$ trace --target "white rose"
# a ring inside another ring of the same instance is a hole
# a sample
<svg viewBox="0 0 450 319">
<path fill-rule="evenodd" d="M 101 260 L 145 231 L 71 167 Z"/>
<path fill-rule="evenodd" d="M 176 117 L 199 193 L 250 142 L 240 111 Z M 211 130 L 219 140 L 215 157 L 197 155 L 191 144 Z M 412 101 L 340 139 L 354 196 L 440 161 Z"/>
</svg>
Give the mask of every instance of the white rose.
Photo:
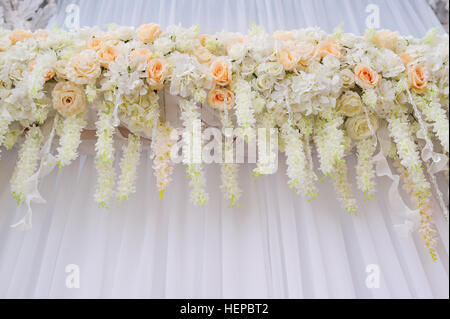
<svg viewBox="0 0 450 319">
<path fill-rule="evenodd" d="M 354 87 L 355 85 L 354 73 L 349 69 L 344 69 L 340 71 L 340 77 L 343 83 L 343 88 L 345 89 L 349 89 Z"/>
<path fill-rule="evenodd" d="M 351 117 L 355 116 L 361 113 L 362 109 L 362 103 L 359 94 L 353 91 L 347 91 L 342 95 L 338 101 L 337 105 L 338 107 L 338 111 L 342 114 L 346 116 Z"/>
<path fill-rule="evenodd" d="M 239 60 L 238 61 L 244 58 L 247 52 L 247 48 L 244 43 L 236 42 L 228 49 L 228 55 L 231 59 L 235 60 Z"/>
<path fill-rule="evenodd" d="M 253 59 L 249 57 L 245 57 L 241 64 L 240 70 L 241 68 L 241 74 L 243 75 L 247 75 L 251 74 L 255 72 L 256 65 L 256 61 Z"/>
<path fill-rule="evenodd" d="M 369 138 L 374 133 L 378 130 L 378 120 L 376 116 L 372 115 L 369 116 L 369 120 L 371 125 L 372 131 L 370 128 L 367 120 L 365 114 L 347 119 L 345 123 L 346 130 L 348 134 L 352 139 L 357 140 L 363 140 Z"/>
<path fill-rule="evenodd" d="M 121 26 L 114 30 L 114 32 L 117 36 L 117 38 L 123 41 L 127 41 L 132 39 L 134 36 L 134 28 L 130 27 Z"/>
<path fill-rule="evenodd" d="M 283 77 L 285 73 L 283 67 L 280 63 L 276 62 L 266 62 L 259 65 L 256 72 L 258 75 L 263 74 L 267 74 L 277 79 L 279 79 Z"/>
<path fill-rule="evenodd" d="M 261 91 L 265 91 L 270 89 L 273 87 L 275 79 L 271 76 L 268 74 L 260 74 L 262 75 L 258 76 L 254 83 L 255 83 L 256 88 Z"/>
<path fill-rule="evenodd" d="M 339 70 L 340 66 L 340 62 L 339 59 L 332 55 L 328 55 L 323 58 L 323 65 L 330 71 L 335 71 Z"/>
<path fill-rule="evenodd" d="M 372 89 L 367 89 L 366 91 L 365 89 L 362 99 L 364 103 L 364 104 L 373 108 L 376 107 L 376 106 L 378 99 L 376 92 Z"/>
<path fill-rule="evenodd" d="M 170 52 L 174 47 L 174 43 L 169 39 L 164 37 L 156 39 L 153 44 L 154 48 L 154 51 L 160 55 L 163 56 Z"/>
</svg>

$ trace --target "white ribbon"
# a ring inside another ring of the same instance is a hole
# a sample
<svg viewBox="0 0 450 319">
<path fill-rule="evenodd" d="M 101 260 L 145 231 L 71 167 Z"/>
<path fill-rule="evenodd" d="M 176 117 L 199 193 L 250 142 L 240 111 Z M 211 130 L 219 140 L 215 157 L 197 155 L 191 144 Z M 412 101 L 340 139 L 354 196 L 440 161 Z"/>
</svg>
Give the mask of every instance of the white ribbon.
<svg viewBox="0 0 450 319">
<path fill-rule="evenodd" d="M 56 125 L 59 118 L 58 115 L 56 115 L 47 141 L 41 149 L 40 154 L 41 161 L 38 170 L 24 183 L 23 188 L 25 199 L 25 203 L 27 207 L 27 211 L 24 217 L 20 221 L 15 224 L 11 225 L 12 228 L 16 228 L 23 231 L 31 229 L 32 225 L 32 214 L 31 203 L 33 202 L 43 204 L 47 203 L 40 193 L 38 189 L 39 178 L 40 179 L 48 175 L 57 165 L 57 159 L 50 152 L 55 133 Z"/>
<path fill-rule="evenodd" d="M 380 146 L 380 150 L 378 154 L 374 156 L 373 160 L 374 162 L 377 176 L 385 176 L 391 179 L 392 183 L 388 193 L 388 202 L 391 210 L 396 216 L 404 221 L 403 223 L 395 224 L 394 227 L 401 236 L 406 236 L 417 229 L 420 221 L 420 216 L 419 211 L 410 209 L 404 202 L 399 192 L 400 176 L 393 174 L 391 169 L 385 157 L 389 150 L 390 146 L 390 140 L 389 133 L 386 128 L 381 128 L 377 135 Z"/>
<path fill-rule="evenodd" d="M 433 148 L 433 144 L 427 135 L 426 124 L 423 119 L 416 105 L 409 89 L 407 88 L 406 90 L 408 94 L 410 104 L 412 105 L 415 115 L 419 123 L 421 129 L 417 136 L 425 141 L 425 145 L 422 150 L 421 155 L 422 159 L 426 165 L 427 171 L 430 177 L 432 185 L 435 191 L 441 209 L 445 219 L 448 224 L 449 220 L 449 213 L 446 205 L 444 201 L 442 193 L 437 183 L 435 175 L 438 172 L 444 169 L 447 165 L 448 159 L 445 155 L 434 152 Z M 431 165 L 429 160 L 432 159 Z"/>
</svg>

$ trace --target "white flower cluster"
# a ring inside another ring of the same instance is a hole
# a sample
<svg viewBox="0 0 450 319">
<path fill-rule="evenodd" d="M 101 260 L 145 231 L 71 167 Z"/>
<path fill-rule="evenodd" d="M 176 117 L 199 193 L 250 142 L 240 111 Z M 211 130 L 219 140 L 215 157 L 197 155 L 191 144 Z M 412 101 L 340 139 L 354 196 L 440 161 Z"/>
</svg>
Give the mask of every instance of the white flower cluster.
<svg viewBox="0 0 450 319">
<path fill-rule="evenodd" d="M 314 140 L 318 153 L 320 161 L 320 170 L 326 175 L 331 176 L 335 171 L 337 166 L 344 160 L 345 145 L 344 131 L 340 128 L 343 123 L 343 117 L 332 115 L 326 119 L 322 118 L 317 118 L 314 135 Z"/>
<path fill-rule="evenodd" d="M 424 240 L 425 244 L 430 251 L 432 257 L 436 255 L 435 251 L 436 247 L 435 231 L 431 221 L 431 215 L 428 207 L 431 203 L 430 196 L 431 196 L 430 185 L 426 179 L 422 166 L 419 153 L 416 145 L 411 135 L 411 131 L 408 125 L 407 113 L 404 107 L 396 105 L 388 118 L 388 122 L 391 136 L 396 144 L 397 152 L 399 159 L 399 166 L 401 167 L 406 186 L 412 197 L 415 202 L 415 206 L 419 209 L 421 217 L 421 227 L 420 232 Z"/>
<path fill-rule="evenodd" d="M 139 137 L 131 134 L 128 137 L 128 141 L 127 145 L 123 147 L 123 156 L 119 164 L 121 173 L 118 180 L 117 201 L 127 200 L 128 196 L 136 191 L 135 183 L 136 183 L 137 172 L 137 168 L 140 161 L 140 157 L 142 149 L 142 144 Z"/>
<path fill-rule="evenodd" d="M 347 166 L 345 160 L 338 163 L 335 173 L 332 177 L 338 197 L 347 211 L 351 214 L 357 215 L 356 200 L 352 196 L 351 186 L 348 180 L 347 171 Z"/>
<path fill-rule="evenodd" d="M 30 179 L 37 169 L 39 162 L 40 150 L 43 136 L 39 127 L 32 126 L 26 133 L 24 142 L 19 151 L 18 158 L 18 162 L 13 173 L 10 183 L 11 183 L 11 190 L 14 197 L 19 205 L 25 203 L 27 191 L 25 188 Z"/>
<path fill-rule="evenodd" d="M 181 117 L 184 127 L 182 135 L 183 139 L 183 161 L 187 166 L 187 175 L 190 179 L 191 193 L 191 199 L 196 205 L 201 206 L 207 202 L 208 196 L 205 189 L 206 183 L 202 167 L 200 163 L 201 159 L 202 149 L 201 140 L 197 143 L 199 139 L 194 136 L 196 134 L 200 135 L 200 113 L 195 101 L 184 99 L 180 104 L 181 112 L 182 110 Z"/>
<path fill-rule="evenodd" d="M 221 177 L 222 183 L 221 187 L 223 191 L 224 197 L 229 202 L 229 206 L 232 207 L 239 206 L 238 202 L 241 196 L 241 190 L 238 183 L 239 173 L 239 165 L 232 163 L 223 163 L 221 166 Z"/>
<path fill-rule="evenodd" d="M 78 157 L 78 148 L 81 142 L 81 133 L 87 123 L 85 119 L 85 114 L 79 114 L 66 118 L 62 120 L 60 141 L 60 144 L 57 150 L 57 154 L 56 158 L 60 167 L 67 166 Z"/>
<path fill-rule="evenodd" d="M 113 117 L 111 107 L 107 107 L 108 111 L 99 111 L 99 117 L 96 123 L 97 133 L 97 141 L 95 146 L 96 154 L 95 163 L 98 176 L 96 190 L 94 196 L 96 201 L 99 205 L 99 207 L 107 207 L 107 204 L 113 194 L 115 181 L 115 175 L 114 165 L 115 153 L 113 136 L 115 131 L 113 124 Z"/>
<path fill-rule="evenodd" d="M 369 138 L 364 140 L 358 141 L 356 145 L 357 149 L 357 154 L 358 158 L 356 167 L 358 188 L 366 195 L 366 198 L 374 198 L 375 184 L 374 180 L 375 174 L 372 161 L 373 155 L 376 149 L 374 140 Z"/>
<path fill-rule="evenodd" d="M 0 114 L 0 147 L 1 147 L 5 140 L 6 136 L 8 132 L 9 125 L 11 121 L 11 118 L 8 113 L 7 115 L 6 113 L 4 114 Z M 1 155 L 1 151 L 0 149 L 0 153 Z"/>
<path fill-rule="evenodd" d="M 173 171 L 173 164 L 170 158 L 171 154 L 171 149 L 176 141 L 175 136 L 173 136 L 173 128 L 167 123 L 160 123 L 155 130 L 155 134 L 152 138 L 151 150 L 154 156 L 153 163 L 152 167 L 154 171 L 154 174 L 157 180 L 157 186 L 159 193 L 159 198 L 164 198 L 165 192 L 166 189 L 171 180 L 171 175 Z"/>
<path fill-rule="evenodd" d="M 314 184 L 314 180 L 311 180 L 311 176 L 308 172 L 309 169 L 307 159 L 303 147 L 301 132 L 288 123 L 285 123 L 281 129 L 281 133 L 285 144 L 285 151 L 287 158 L 286 165 L 287 163 L 287 174 L 289 178 L 289 186 L 295 189 L 296 193 L 300 193 L 310 199 L 317 195 L 317 190 Z"/>
<path fill-rule="evenodd" d="M 236 101 L 235 112 L 237 120 L 238 125 L 242 130 L 242 134 L 251 142 L 254 138 L 254 129 L 255 121 L 254 112 L 252 104 L 252 97 L 251 86 L 247 81 L 240 79 L 233 86 L 236 93 Z"/>
<path fill-rule="evenodd" d="M 443 148 L 444 153 L 449 153 L 449 122 L 447 116 L 447 112 L 442 108 L 440 103 L 436 101 L 435 95 L 431 94 L 426 98 L 416 95 L 414 96 L 414 100 L 417 105 L 424 115 L 426 120 L 432 125 L 433 131 L 436 135 L 440 142 Z"/>
<path fill-rule="evenodd" d="M 234 207 L 239 206 L 238 202 L 241 196 L 241 190 L 239 187 L 239 165 L 235 163 L 228 163 L 229 159 L 234 157 L 234 146 L 233 139 L 226 138 L 224 148 L 224 163 L 221 164 L 221 179 L 222 183 L 221 188 L 223 192 L 224 197 L 229 203 L 229 207 Z M 228 114 L 227 112 L 223 112 L 221 115 L 222 124 L 224 128 L 225 136 L 230 136 L 233 130 L 233 126 L 229 123 Z"/>
</svg>

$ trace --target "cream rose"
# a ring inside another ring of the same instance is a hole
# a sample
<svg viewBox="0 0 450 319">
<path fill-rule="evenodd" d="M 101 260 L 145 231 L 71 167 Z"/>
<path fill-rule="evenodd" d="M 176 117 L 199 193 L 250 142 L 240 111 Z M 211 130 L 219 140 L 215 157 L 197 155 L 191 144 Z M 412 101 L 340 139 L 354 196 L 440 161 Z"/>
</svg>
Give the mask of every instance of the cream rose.
<svg viewBox="0 0 450 319">
<path fill-rule="evenodd" d="M 252 58 L 247 56 L 247 57 L 244 58 L 241 64 L 240 70 L 242 75 L 247 75 L 252 74 L 257 66 L 257 65 L 256 61 Z M 283 69 L 281 65 L 282 70 L 283 72 Z"/>
<path fill-rule="evenodd" d="M 352 139 L 357 140 L 363 140 L 368 138 L 372 136 L 372 132 L 368 124 L 365 114 L 354 117 L 348 118 L 345 123 L 345 127 L 348 134 Z M 379 126 L 377 117 L 373 115 L 369 115 L 369 120 L 374 133 L 378 130 L 378 126 Z"/>
<path fill-rule="evenodd" d="M 328 41 L 323 41 L 319 43 L 316 49 L 315 55 L 320 57 L 322 59 L 326 57 L 327 56 L 333 56 L 338 59 L 340 59 L 342 55 L 341 51 L 341 47 L 339 43 L 338 43 L 334 40 L 326 40 Z"/>
<path fill-rule="evenodd" d="M 11 42 L 12 45 L 15 45 L 16 43 L 24 41 L 28 39 L 33 38 L 33 33 L 29 31 L 19 29 L 15 29 L 17 30 L 13 30 L 9 35 L 9 38 Z"/>
<path fill-rule="evenodd" d="M 287 46 L 284 47 L 279 49 L 276 54 L 277 58 L 277 61 L 282 65 L 285 70 L 293 70 L 296 66 L 298 62 L 299 58 L 296 51 Z"/>
<path fill-rule="evenodd" d="M 96 57 L 101 66 L 108 68 L 110 63 L 114 62 L 118 56 L 119 54 L 119 50 L 114 46 L 108 45 L 104 45 L 101 49 L 97 51 Z"/>
<path fill-rule="evenodd" d="M 212 60 L 214 56 L 213 55 L 208 49 L 203 46 L 200 45 L 193 49 L 193 54 L 197 59 L 200 63 L 206 63 Z"/>
<path fill-rule="evenodd" d="M 147 24 L 140 26 L 136 31 L 139 40 L 146 44 L 150 43 L 157 39 L 162 33 L 162 29 L 156 24 Z"/>
<path fill-rule="evenodd" d="M 255 81 L 257 89 L 258 89 L 261 91 L 265 91 L 270 89 L 273 87 L 275 80 L 273 77 L 268 74 L 260 74 Z"/>
<path fill-rule="evenodd" d="M 353 91 L 347 91 L 340 97 L 337 104 L 338 110 L 340 113 L 348 117 L 352 117 L 357 115 L 361 113 L 362 111 L 362 105 L 361 98 L 358 93 L 357 93 Z"/>
<path fill-rule="evenodd" d="M 231 63 L 221 56 L 220 58 L 216 58 L 211 64 L 210 66 L 210 70 L 213 80 L 218 84 L 223 86 L 229 84 L 231 80 L 232 72 L 232 67 Z"/>
<path fill-rule="evenodd" d="M 247 52 L 247 48 L 245 44 L 243 39 L 235 39 L 228 44 L 227 48 L 227 52 L 229 57 L 234 60 L 240 60 L 244 58 Z"/>
<path fill-rule="evenodd" d="M 86 99 L 84 90 L 79 86 L 70 82 L 59 82 L 54 88 L 52 92 L 52 96 L 53 106 L 63 117 L 68 117 L 79 114 L 85 111 L 86 105 Z"/>
<path fill-rule="evenodd" d="M 132 51 L 131 52 L 129 58 L 130 62 L 143 61 L 145 61 L 145 64 L 146 66 L 153 56 L 152 52 L 149 49 L 145 48 L 139 48 Z"/>
<path fill-rule="evenodd" d="M 368 89 L 376 87 L 381 79 L 381 75 L 380 75 L 368 66 L 362 64 L 358 64 L 355 68 L 354 72 L 355 76 L 355 83 L 363 89 Z"/>
<path fill-rule="evenodd" d="M 348 89 L 353 88 L 355 85 L 355 80 L 354 73 L 349 69 L 344 69 L 340 71 L 340 77 L 343 83 L 343 88 Z"/>
<path fill-rule="evenodd" d="M 259 75 L 267 74 L 274 78 L 279 79 L 283 77 L 284 73 L 284 69 L 282 65 L 280 63 L 276 62 L 266 62 L 261 64 L 257 67 L 256 72 Z"/>
<path fill-rule="evenodd" d="M 164 81 L 168 74 L 168 67 L 167 63 L 164 59 L 160 58 L 154 58 L 149 61 L 147 67 L 146 71 L 147 75 L 147 81 L 149 85 L 158 89 L 162 87 Z"/>
<path fill-rule="evenodd" d="M 103 40 L 99 38 L 95 37 L 88 41 L 87 46 L 88 49 L 91 49 L 95 51 L 99 51 L 102 48 L 103 44 Z"/>
<path fill-rule="evenodd" d="M 298 63 L 303 67 L 307 67 L 313 59 L 314 57 L 315 50 L 315 46 L 312 44 L 307 42 L 303 42 L 296 45 L 296 51 L 298 55 L 299 59 Z"/>
<path fill-rule="evenodd" d="M 397 42 L 398 37 L 397 33 L 387 30 L 380 30 L 375 33 L 374 37 L 374 41 L 376 45 L 380 48 L 385 48 L 390 50 L 394 50 L 395 47 Z"/>
<path fill-rule="evenodd" d="M 93 84 L 97 78 L 101 75 L 101 70 L 100 65 L 96 58 L 96 53 L 92 50 L 86 50 L 71 58 L 67 66 L 66 70 L 68 79 L 73 82 L 80 85 L 87 84 Z"/>
<path fill-rule="evenodd" d="M 423 63 L 419 63 L 414 65 L 410 65 L 407 70 L 408 74 L 409 83 L 412 90 L 419 94 L 423 93 L 427 90 L 427 86 L 428 72 L 426 68 Z"/>
<path fill-rule="evenodd" d="M 217 87 L 212 90 L 209 93 L 207 97 L 207 102 L 209 106 L 215 109 L 223 111 L 225 107 L 225 95 L 226 97 L 226 103 L 227 109 L 231 109 L 233 107 L 234 103 L 234 96 L 233 92 L 226 88 L 223 88 Z"/>
<path fill-rule="evenodd" d="M 56 62 L 53 68 L 55 72 L 58 79 L 67 79 L 67 61 L 64 60 L 60 60 Z"/>
</svg>

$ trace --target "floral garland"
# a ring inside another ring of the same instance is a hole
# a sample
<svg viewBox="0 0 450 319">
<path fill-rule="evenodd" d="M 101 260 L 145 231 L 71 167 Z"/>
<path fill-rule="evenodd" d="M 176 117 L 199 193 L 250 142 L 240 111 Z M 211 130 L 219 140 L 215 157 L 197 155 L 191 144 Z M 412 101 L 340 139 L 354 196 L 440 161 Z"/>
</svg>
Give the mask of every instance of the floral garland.
<svg viewBox="0 0 450 319">
<path fill-rule="evenodd" d="M 96 164 L 98 180 L 94 198 L 100 206 L 106 207 L 115 193 L 114 134 L 121 125 L 131 131 L 119 165 L 120 172 L 116 192 L 118 200 L 126 199 L 134 190 L 140 154 L 146 139 L 151 139 L 151 151 L 159 196 L 163 197 L 173 171 L 175 148 L 180 143 L 183 147 L 182 155 L 191 189 L 191 200 L 198 205 L 204 205 L 208 198 L 202 162 L 203 143 L 201 136 L 202 109 L 206 108 L 222 117 L 223 132 L 236 127 L 237 137 L 256 144 L 258 157 L 254 174 L 258 176 L 276 172 L 278 147 L 285 152 L 289 185 L 297 192 L 310 199 L 317 194 L 313 154 L 317 150 L 321 172 L 332 178 L 339 198 L 349 212 L 356 213 L 356 202 L 351 193 L 346 156 L 357 149 L 356 179 L 358 188 L 369 198 L 375 198 L 374 154 L 382 141 L 376 140 L 379 127 L 387 128 L 395 145 L 392 154 L 421 218 L 420 232 L 433 258 L 437 257 L 431 202 L 433 193 L 440 193 L 430 159 L 448 160 L 449 64 L 448 34 L 441 36 L 433 29 L 422 38 L 405 37 L 388 30 L 368 30 L 363 37 L 337 30 L 330 35 L 317 28 L 268 33 L 261 27 L 253 25 L 248 34 L 225 32 L 202 34 L 199 27 L 170 26 L 164 32 L 157 24 L 146 24 L 136 28 L 109 25 L 107 30 L 88 28 L 68 32 L 58 29 L 32 32 L 25 30 L 0 30 L 0 146 L 9 149 L 20 143 L 19 157 L 11 182 L 13 195 L 20 204 L 28 198 L 27 181 L 50 155 L 50 148 L 41 150 L 41 144 L 49 123 L 55 123 L 59 142 L 56 152 L 56 160 L 62 168 L 77 158 L 83 130 L 91 125 L 92 113 L 96 113 Z M 238 163 L 224 162 L 221 167 L 222 190 L 231 207 L 237 205 L 241 193 L 238 181 Z M 180 97 L 180 119 L 183 125 L 182 142 L 175 139 L 175 126 L 164 118 L 163 97 L 166 93 Z M 221 151 L 233 153 L 233 143 L 226 145 Z M 447 174 L 449 166 L 444 164 L 442 171 Z M 431 186 L 423 169 L 430 175 Z"/>
</svg>

